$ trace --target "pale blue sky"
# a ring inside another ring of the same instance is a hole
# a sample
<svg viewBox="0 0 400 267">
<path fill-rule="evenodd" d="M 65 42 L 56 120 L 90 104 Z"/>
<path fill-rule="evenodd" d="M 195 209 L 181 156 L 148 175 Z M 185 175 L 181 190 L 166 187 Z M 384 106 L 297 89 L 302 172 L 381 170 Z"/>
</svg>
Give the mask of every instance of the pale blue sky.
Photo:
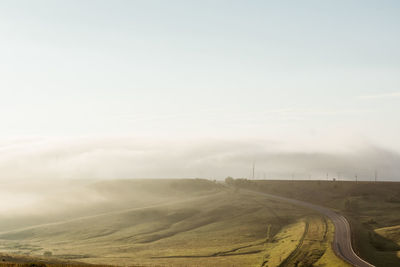
<svg viewBox="0 0 400 267">
<path fill-rule="evenodd" d="M 287 140 L 295 142 L 325 144 L 329 141 L 339 145 L 349 140 L 360 139 L 400 151 L 400 28 L 400 1 L 262 1 L 81 1 L 25 1 L 5 0 L 0 2 L 0 133 L 2 137 L 27 136 L 106 136 L 131 135 L 164 137 L 260 137 L 273 140 Z"/>
</svg>

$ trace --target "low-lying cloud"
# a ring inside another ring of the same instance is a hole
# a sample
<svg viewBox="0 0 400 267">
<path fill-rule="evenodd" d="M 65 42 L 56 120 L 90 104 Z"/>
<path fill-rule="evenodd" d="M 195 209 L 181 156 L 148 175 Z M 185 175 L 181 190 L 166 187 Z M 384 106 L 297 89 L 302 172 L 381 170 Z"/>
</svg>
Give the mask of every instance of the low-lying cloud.
<svg viewBox="0 0 400 267">
<path fill-rule="evenodd" d="M 185 178 L 198 177 L 216 179 L 221 179 L 227 176 L 252 178 L 252 164 L 255 163 L 255 178 L 280 179 L 326 179 L 326 173 L 329 178 L 353 179 L 357 173 L 359 179 L 372 180 L 376 169 L 379 179 L 386 180 L 398 180 L 400 171 L 400 154 L 391 151 L 365 144 L 354 150 L 333 151 L 291 150 L 281 143 L 262 140 L 237 141 L 207 140 L 155 141 L 142 138 L 124 138 L 101 138 L 91 139 L 87 138 L 62 140 L 30 139 L 9 141 L 0 143 L 0 172 L 2 180 L 63 179 L 116 179 L 139 178 Z"/>
</svg>

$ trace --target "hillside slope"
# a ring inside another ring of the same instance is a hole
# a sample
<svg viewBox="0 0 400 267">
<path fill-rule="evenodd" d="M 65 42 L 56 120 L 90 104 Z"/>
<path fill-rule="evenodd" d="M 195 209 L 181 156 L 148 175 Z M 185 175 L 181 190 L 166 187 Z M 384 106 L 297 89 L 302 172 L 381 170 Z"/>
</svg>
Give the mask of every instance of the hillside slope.
<svg viewBox="0 0 400 267">
<path fill-rule="evenodd" d="M 198 181 L 164 181 L 167 190 L 176 192 L 174 199 L 149 206 L 115 210 L 110 212 L 4 232 L 0 234 L 0 251 L 19 254 L 42 255 L 44 251 L 52 251 L 53 258 L 73 260 L 89 263 L 127 265 L 162 265 L 187 266 L 199 264 L 209 266 L 277 266 L 299 246 L 305 231 L 305 225 L 314 230 L 309 232 L 302 248 L 316 248 L 306 256 L 304 249 L 299 255 L 299 259 L 305 260 L 307 258 L 313 262 L 336 261 L 335 256 L 329 253 L 329 240 L 326 233 L 328 229 L 322 219 L 311 212 L 292 205 L 269 200 L 260 195 L 237 191 L 211 182 L 201 183 L 205 190 L 196 190 Z M 148 186 L 147 194 L 157 194 L 163 188 L 162 181 L 150 182 L 145 181 L 141 188 Z M 111 195 L 118 192 L 119 185 L 106 182 L 105 190 Z M 140 181 L 124 181 L 120 197 L 124 195 L 130 196 L 131 191 L 127 185 Z M 143 196 L 147 190 L 141 190 Z M 329 233 L 334 229 L 329 228 Z"/>
</svg>

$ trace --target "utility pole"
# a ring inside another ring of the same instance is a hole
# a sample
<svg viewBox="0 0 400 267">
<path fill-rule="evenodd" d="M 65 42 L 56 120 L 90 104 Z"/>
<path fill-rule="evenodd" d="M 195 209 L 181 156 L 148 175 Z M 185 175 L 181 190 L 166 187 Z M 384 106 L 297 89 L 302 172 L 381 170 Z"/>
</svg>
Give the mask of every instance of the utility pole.
<svg viewBox="0 0 400 267">
<path fill-rule="evenodd" d="M 328 182 L 329 178 L 329 173 L 327 173 L 326 175 L 326 179 Z"/>
<path fill-rule="evenodd" d="M 377 175 L 378 176 L 377 170 L 375 170 L 375 176 L 374 174 L 375 178 L 375 182 L 377 182 L 377 177 L 378 179 Z"/>
<path fill-rule="evenodd" d="M 252 178 L 254 181 L 255 175 L 255 162 L 253 162 L 252 169 Z"/>
<path fill-rule="evenodd" d="M 358 177 L 356 173 L 355 178 L 356 184 L 358 181 Z"/>
</svg>

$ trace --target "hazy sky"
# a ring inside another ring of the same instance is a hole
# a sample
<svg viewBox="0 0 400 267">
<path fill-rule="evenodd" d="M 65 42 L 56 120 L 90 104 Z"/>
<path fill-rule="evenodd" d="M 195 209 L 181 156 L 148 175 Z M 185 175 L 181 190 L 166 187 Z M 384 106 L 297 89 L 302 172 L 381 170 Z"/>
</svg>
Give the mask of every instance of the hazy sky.
<svg viewBox="0 0 400 267">
<path fill-rule="evenodd" d="M 160 1 L 75 1 L 5 0 L 0 3 L 0 137 L 5 140 L 17 138 L 103 136 L 136 136 L 173 139 L 192 138 L 199 140 L 212 137 L 242 140 L 249 138 L 270 140 L 316 148 L 347 145 L 357 140 L 400 152 L 400 1 L 243 1 Z"/>
</svg>

